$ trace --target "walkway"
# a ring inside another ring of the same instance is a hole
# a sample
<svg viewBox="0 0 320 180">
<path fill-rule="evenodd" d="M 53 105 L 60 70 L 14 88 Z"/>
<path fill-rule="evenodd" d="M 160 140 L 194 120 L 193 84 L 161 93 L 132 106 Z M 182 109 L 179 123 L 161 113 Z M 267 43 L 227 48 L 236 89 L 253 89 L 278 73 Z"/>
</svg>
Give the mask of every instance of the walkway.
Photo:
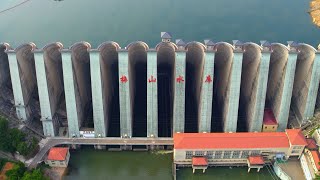
<svg viewBox="0 0 320 180">
<path fill-rule="evenodd" d="M 289 159 L 287 162 L 283 163 L 279 163 L 279 165 L 284 172 L 294 180 L 299 179 L 305 179 L 303 171 L 301 167 L 301 165 L 299 159 Z"/>
<path fill-rule="evenodd" d="M 171 138 L 118 138 L 109 137 L 107 138 L 51 138 L 43 139 L 40 143 L 40 149 L 39 151 L 28 166 L 29 169 L 36 168 L 37 164 L 41 162 L 43 158 L 52 146 L 53 147 L 59 145 L 65 144 L 90 145 L 173 145 L 173 139 Z"/>
</svg>

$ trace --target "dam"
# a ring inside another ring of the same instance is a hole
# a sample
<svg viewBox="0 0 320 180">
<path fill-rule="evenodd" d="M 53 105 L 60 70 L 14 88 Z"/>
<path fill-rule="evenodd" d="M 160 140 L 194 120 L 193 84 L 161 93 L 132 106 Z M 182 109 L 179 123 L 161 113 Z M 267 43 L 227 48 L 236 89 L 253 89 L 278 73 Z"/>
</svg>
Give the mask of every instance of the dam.
<svg viewBox="0 0 320 180">
<path fill-rule="evenodd" d="M 92 133 L 94 137 L 122 137 L 126 138 L 137 137 L 172 137 L 172 133 L 183 132 L 214 132 L 261 131 L 265 109 L 271 109 L 277 121 L 278 127 L 277 131 L 283 131 L 288 127 L 298 127 L 307 122 L 314 114 L 315 108 L 320 106 L 319 88 L 320 78 L 320 51 L 307 44 L 288 41 L 287 45 L 262 41 L 258 44 L 251 42 L 242 42 L 236 39 L 232 43 L 207 40 L 200 42 L 184 42 L 181 38 L 173 42 L 170 33 L 161 32 L 161 42 L 152 48 L 142 41 L 132 42 L 123 48 L 116 42 L 108 41 L 93 49 L 88 42 L 79 42 L 66 49 L 60 42 L 51 43 L 42 48 L 37 48 L 34 43 L 29 43 L 13 48 L 7 43 L 0 43 L 0 112 L 11 115 L 23 122 L 31 125 L 39 123 L 45 136 L 50 137 L 60 136 L 61 128 L 67 129 L 67 137 L 81 137 L 83 132 Z M 292 121 L 289 116 L 295 117 Z"/>
</svg>

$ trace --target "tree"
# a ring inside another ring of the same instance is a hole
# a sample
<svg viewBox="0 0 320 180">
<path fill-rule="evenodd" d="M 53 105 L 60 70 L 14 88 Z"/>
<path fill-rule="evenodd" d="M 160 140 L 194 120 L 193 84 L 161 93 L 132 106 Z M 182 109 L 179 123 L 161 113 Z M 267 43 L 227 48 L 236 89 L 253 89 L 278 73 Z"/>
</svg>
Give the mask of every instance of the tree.
<svg viewBox="0 0 320 180">
<path fill-rule="evenodd" d="M 42 173 L 40 169 L 35 169 L 31 172 L 25 172 L 24 175 L 21 180 L 46 180 L 49 179 L 45 177 Z"/>
<path fill-rule="evenodd" d="M 30 151 L 28 146 L 27 143 L 23 142 L 20 142 L 17 147 L 17 151 L 22 155 L 24 156 L 28 155 L 28 154 Z"/>
<path fill-rule="evenodd" d="M 22 178 L 26 170 L 26 169 L 23 163 L 19 162 L 18 163 L 14 165 L 13 169 L 10 170 L 6 172 L 6 176 L 7 176 L 9 180 L 18 180 Z"/>
</svg>

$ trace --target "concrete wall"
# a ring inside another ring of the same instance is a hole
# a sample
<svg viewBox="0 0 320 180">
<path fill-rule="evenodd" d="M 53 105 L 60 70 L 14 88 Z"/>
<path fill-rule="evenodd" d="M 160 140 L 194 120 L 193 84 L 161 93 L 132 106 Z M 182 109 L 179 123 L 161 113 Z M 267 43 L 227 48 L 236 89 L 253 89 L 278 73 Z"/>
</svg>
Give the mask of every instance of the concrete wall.
<svg viewBox="0 0 320 180">
<path fill-rule="evenodd" d="M 267 95 L 266 102 L 266 106 L 272 109 L 275 116 L 279 124 L 278 131 L 284 131 L 287 126 L 288 122 L 289 109 L 290 105 L 293 82 L 296 64 L 296 58 L 297 54 L 293 52 L 289 56 L 289 51 L 287 47 L 281 44 L 272 44 L 273 51 L 271 55 L 269 71 L 268 78 Z"/>
<path fill-rule="evenodd" d="M 262 126 L 266 92 L 269 67 L 270 57 L 270 52 L 265 52 L 261 53 L 262 50 L 261 47 L 256 44 L 252 43 L 245 44 L 245 51 L 243 56 L 243 60 L 241 80 L 240 102 L 239 107 L 238 130 L 243 131 L 250 131 L 248 132 L 257 131 L 261 131 Z"/>
<path fill-rule="evenodd" d="M 302 124 L 306 119 L 311 117 L 306 117 L 305 114 L 306 109 L 308 106 L 307 101 L 310 88 L 311 89 L 314 89 L 315 92 L 317 88 L 311 86 L 317 86 L 319 85 L 319 81 L 318 77 L 316 81 L 314 78 L 314 83 L 311 84 L 311 77 L 313 73 L 317 73 L 318 72 L 312 70 L 317 68 L 317 64 L 315 60 L 315 50 L 314 48 L 309 46 L 310 45 L 300 45 L 299 49 L 300 51 L 298 55 L 296 67 L 295 76 L 292 94 L 291 107 L 296 116 L 299 123 L 300 124 Z M 312 114 L 313 116 L 313 111 Z"/>
<path fill-rule="evenodd" d="M 6 46 L 4 44 L 0 44 L 0 88 L 3 88 L 4 85 L 5 87 L 10 79 L 10 74 L 9 67 L 8 56 L 6 52 L 5 54 Z"/>
<path fill-rule="evenodd" d="M 187 44 L 186 49 L 187 49 L 186 56 L 186 63 L 185 94 L 185 132 L 198 132 L 199 121 L 200 111 L 199 112 L 200 107 L 201 91 L 203 74 L 205 53 L 204 52 L 206 48 L 202 43 L 196 42 L 192 42 Z"/>
<path fill-rule="evenodd" d="M 173 128 L 173 108 L 174 88 L 175 80 L 174 76 L 175 70 L 175 50 L 178 48 L 172 43 L 165 43 L 161 42 L 156 46 L 157 52 L 157 71 L 158 105 L 158 127 L 159 125 L 158 132 L 159 136 L 166 137 L 172 137 Z"/>
</svg>

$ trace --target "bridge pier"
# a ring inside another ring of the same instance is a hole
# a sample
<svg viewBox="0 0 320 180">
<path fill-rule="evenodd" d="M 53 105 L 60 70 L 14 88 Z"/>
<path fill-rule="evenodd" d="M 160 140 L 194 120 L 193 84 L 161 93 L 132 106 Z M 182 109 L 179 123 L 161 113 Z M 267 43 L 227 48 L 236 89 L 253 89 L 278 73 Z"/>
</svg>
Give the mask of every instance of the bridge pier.
<svg viewBox="0 0 320 180">
<path fill-rule="evenodd" d="M 120 148 L 122 151 L 132 151 L 132 145 L 121 145 Z"/>
<path fill-rule="evenodd" d="M 106 150 L 106 145 L 94 145 L 94 148 L 97 150 Z"/>
<path fill-rule="evenodd" d="M 73 144 L 69 145 L 69 148 L 72 149 L 80 149 L 81 147 L 81 145 L 77 144 Z"/>
</svg>

